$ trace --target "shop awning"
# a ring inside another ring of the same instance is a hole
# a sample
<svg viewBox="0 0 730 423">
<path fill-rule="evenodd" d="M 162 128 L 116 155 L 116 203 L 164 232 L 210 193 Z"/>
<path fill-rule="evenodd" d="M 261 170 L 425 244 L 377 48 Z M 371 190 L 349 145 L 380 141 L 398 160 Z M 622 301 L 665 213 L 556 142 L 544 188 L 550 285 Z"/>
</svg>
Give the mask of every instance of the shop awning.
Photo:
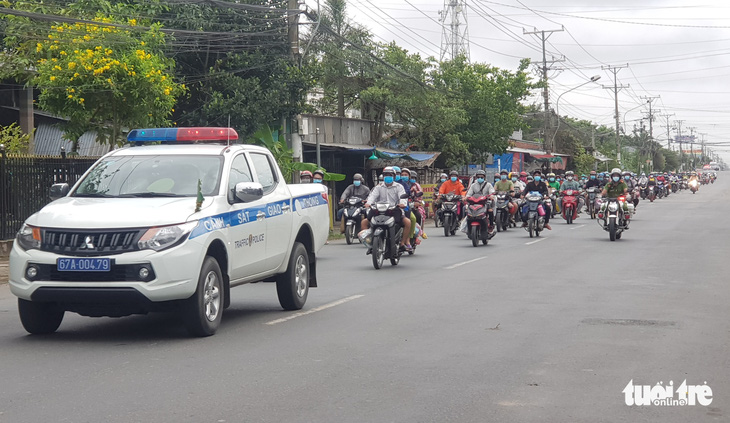
<svg viewBox="0 0 730 423">
<path fill-rule="evenodd" d="M 369 161 L 378 167 L 382 167 L 390 165 L 400 165 L 404 163 L 416 164 L 420 167 L 429 167 L 439 156 L 441 152 L 405 152 L 377 147 L 372 147 L 360 145 L 352 145 L 336 143 L 320 143 L 320 148 L 334 148 L 347 153 L 364 155 L 368 158 L 377 157 Z M 304 144 L 310 147 L 317 144 L 313 142 L 303 141 Z"/>
</svg>

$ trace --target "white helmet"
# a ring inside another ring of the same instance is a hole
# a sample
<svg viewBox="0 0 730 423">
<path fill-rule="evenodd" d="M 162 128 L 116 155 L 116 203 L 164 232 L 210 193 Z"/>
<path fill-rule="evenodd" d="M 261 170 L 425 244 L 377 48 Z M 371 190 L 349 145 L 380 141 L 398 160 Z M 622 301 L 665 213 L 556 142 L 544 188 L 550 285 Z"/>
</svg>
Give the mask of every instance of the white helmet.
<svg viewBox="0 0 730 423">
<path fill-rule="evenodd" d="M 613 168 L 611 171 L 611 175 L 618 174 L 620 177 L 621 175 L 621 169 L 617 168 Z"/>
</svg>

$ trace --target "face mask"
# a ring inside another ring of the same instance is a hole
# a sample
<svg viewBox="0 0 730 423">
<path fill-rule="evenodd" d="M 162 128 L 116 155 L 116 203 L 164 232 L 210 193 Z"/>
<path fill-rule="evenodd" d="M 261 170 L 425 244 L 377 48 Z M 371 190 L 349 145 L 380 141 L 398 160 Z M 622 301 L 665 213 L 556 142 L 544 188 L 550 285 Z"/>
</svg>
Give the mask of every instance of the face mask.
<svg viewBox="0 0 730 423">
<path fill-rule="evenodd" d="M 480 184 L 484 183 L 485 179 L 483 178 L 477 178 L 477 182 Z"/>
<path fill-rule="evenodd" d="M 612 178 L 614 182 L 618 182 L 620 179 L 620 177 L 619 176 L 616 176 L 612 177 Z"/>
<path fill-rule="evenodd" d="M 313 182 L 316 183 L 322 183 L 322 179 L 314 179 Z"/>
<path fill-rule="evenodd" d="M 441 178 L 440 180 L 442 183 L 446 181 L 446 179 L 445 178 Z"/>
<path fill-rule="evenodd" d="M 505 180 L 507 179 L 507 175 L 501 175 L 500 178 L 501 180 Z"/>
<path fill-rule="evenodd" d="M 412 183 L 416 183 L 416 179 L 411 178 L 410 181 Z"/>
<path fill-rule="evenodd" d="M 567 177 L 568 182 L 569 181 L 571 181 L 574 179 L 572 178 L 574 177 L 571 176 Z"/>
<path fill-rule="evenodd" d="M 534 179 L 534 181 L 539 182 L 541 181 L 541 176 L 535 176 Z"/>
<path fill-rule="evenodd" d="M 311 183 L 311 179 L 309 178 L 302 178 L 301 181 L 303 183 Z"/>
<path fill-rule="evenodd" d="M 494 182 L 499 182 L 500 180 L 500 178 L 496 177 L 495 176 Z"/>
<path fill-rule="evenodd" d="M 625 181 L 626 180 L 629 180 L 630 178 L 630 176 L 624 176 Z"/>
<path fill-rule="evenodd" d="M 400 175 L 396 175 L 395 177 L 395 181 L 399 181 L 401 178 L 401 176 Z"/>
<path fill-rule="evenodd" d="M 354 186 L 359 187 L 361 185 L 361 181 L 357 180 L 353 182 Z"/>
<path fill-rule="evenodd" d="M 384 179 L 384 183 L 389 185 L 393 183 L 394 181 L 394 177 L 392 176 L 385 176 Z"/>
<path fill-rule="evenodd" d="M 409 181 L 410 177 L 409 179 L 409 176 L 401 176 L 401 180 L 408 181 Z"/>
<path fill-rule="evenodd" d="M 458 178 L 454 176 L 455 177 L 452 177 L 450 178 L 452 182 L 456 182 Z"/>
<path fill-rule="evenodd" d="M 516 177 L 512 177 L 514 178 L 511 178 L 513 182 L 516 182 L 518 178 Z"/>
<path fill-rule="evenodd" d="M 550 182 L 554 182 L 555 180 L 555 178 L 549 178 Z"/>
<path fill-rule="evenodd" d="M 595 180 L 596 178 L 596 176 L 595 175 L 591 175 L 590 178 L 591 180 Z"/>
</svg>

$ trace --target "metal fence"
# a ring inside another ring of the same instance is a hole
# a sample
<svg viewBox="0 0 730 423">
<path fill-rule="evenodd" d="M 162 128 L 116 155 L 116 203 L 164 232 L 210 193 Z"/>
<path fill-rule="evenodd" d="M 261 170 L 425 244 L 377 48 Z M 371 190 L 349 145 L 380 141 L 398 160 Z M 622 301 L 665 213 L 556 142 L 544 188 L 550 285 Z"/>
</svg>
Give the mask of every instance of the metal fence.
<svg viewBox="0 0 730 423">
<path fill-rule="evenodd" d="M 74 158 L 42 156 L 8 155 L 0 149 L 0 240 L 13 238 L 25 220 L 31 215 L 39 210 L 50 201 L 49 190 L 52 184 L 65 182 L 72 186 L 97 159 L 85 157 L 81 158 Z"/>
</svg>

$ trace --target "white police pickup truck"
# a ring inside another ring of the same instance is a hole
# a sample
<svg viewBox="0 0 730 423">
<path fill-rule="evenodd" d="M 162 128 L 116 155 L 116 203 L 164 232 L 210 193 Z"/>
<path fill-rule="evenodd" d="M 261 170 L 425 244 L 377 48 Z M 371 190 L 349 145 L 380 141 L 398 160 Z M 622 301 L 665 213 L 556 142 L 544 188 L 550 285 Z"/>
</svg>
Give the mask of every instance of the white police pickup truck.
<svg viewBox="0 0 730 423">
<path fill-rule="evenodd" d="M 239 137 L 232 128 L 162 128 L 132 130 L 127 138 L 133 146 L 112 151 L 97 161 L 70 190 L 67 184 L 53 185 L 50 196 L 58 198 L 27 219 L 16 237 L 10 257 L 10 289 L 17 296 L 20 319 L 26 331 L 35 334 L 56 332 L 67 310 L 88 316 L 123 316 L 158 311 L 179 311 L 191 335 L 202 336 L 214 335 L 220 324 L 223 310 L 230 305 L 230 287 L 264 280 L 275 281 L 279 300 L 284 310 L 302 309 L 310 287 L 316 287 L 316 255 L 327 240 L 329 224 L 327 189 L 319 184 L 287 185 L 269 150 L 256 146 L 229 143 Z"/>
</svg>

